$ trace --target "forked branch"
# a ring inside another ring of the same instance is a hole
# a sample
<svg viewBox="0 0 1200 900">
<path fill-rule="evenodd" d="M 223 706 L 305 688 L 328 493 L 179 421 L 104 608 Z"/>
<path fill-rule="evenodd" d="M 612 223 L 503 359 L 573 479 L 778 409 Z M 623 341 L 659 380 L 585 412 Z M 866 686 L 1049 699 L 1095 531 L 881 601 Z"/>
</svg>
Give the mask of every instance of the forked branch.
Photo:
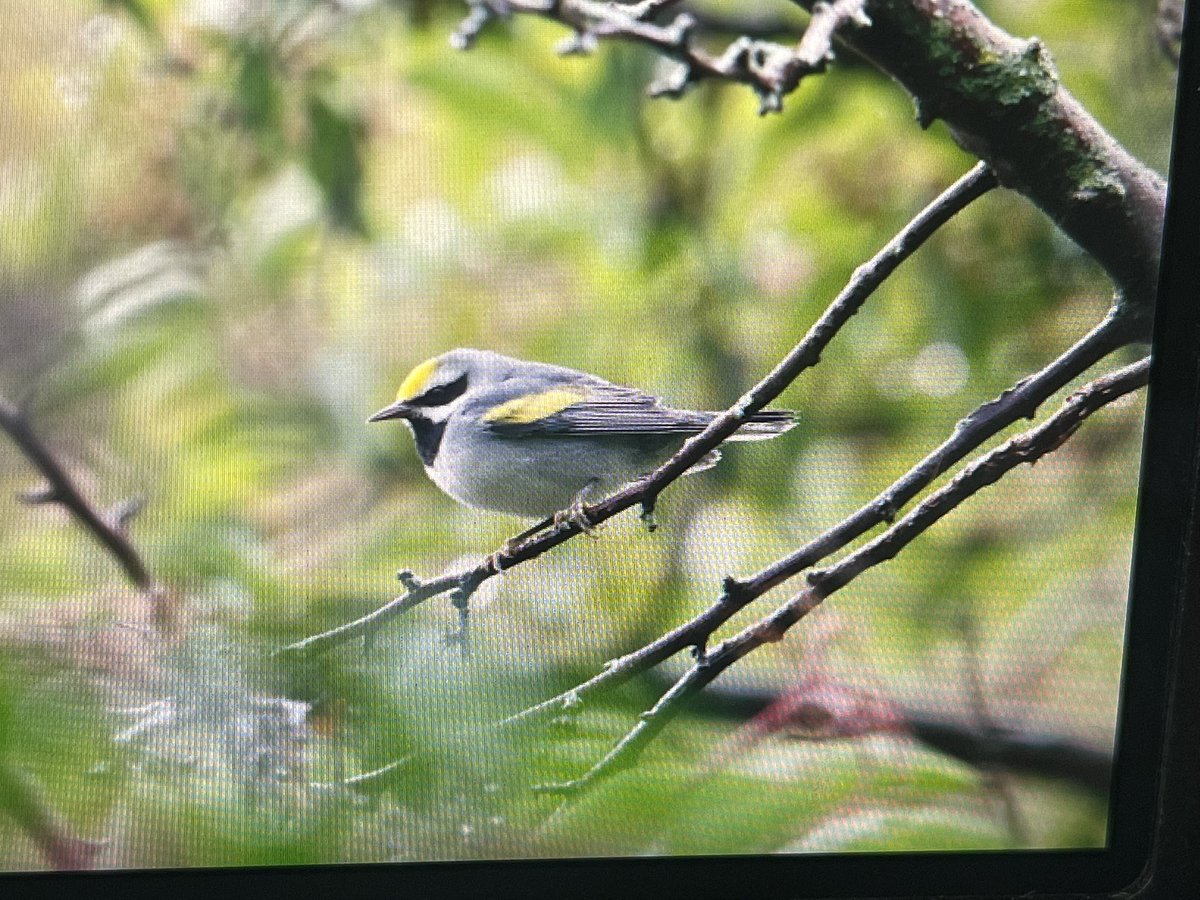
<svg viewBox="0 0 1200 900">
<path fill-rule="evenodd" d="M 132 583 L 142 591 L 153 591 L 155 582 L 145 562 L 128 537 L 127 525 L 141 508 L 140 499 L 126 500 L 110 512 L 103 512 L 90 503 L 54 454 L 33 430 L 23 410 L 0 396 L 0 426 L 45 479 L 46 486 L 23 494 L 22 499 L 30 505 L 57 504 L 62 506 L 113 556 Z"/>
<path fill-rule="evenodd" d="M 870 260 L 855 271 L 852 278 L 799 343 L 795 345 L 776 368 L 699 433 L 686 441 L 678 452 L 647 477 L 582 510 L 588 526 L 595 526 L 637 504 L 652 509 L 657 496 L 696 462 L 737 431 L 751 417 L 779 396 L 801 373 L 818 362 L 825 348 L 868 298 L 923 243 L 958 212 L 996 185 L 995 177 L 985 165 L 979 163 L 920 212 Z M 402 577 L 408 592 L 363 617 L 279 649 L 275 655 L 312 656 L 354 639 L 370 639 L 380 626 L 440 593 L 453 592 L 461 603 L 487 579 L 537 557 L 581 532 L 581 524 L 571 519 L 494 553 L 470 569 L 423 582 L 404 572 Z"/>
<path fill-rule="evenodd" d="M 987 441 L 1021 419 L 1032 418 L 1043 402 L 1109 354 L 1136 339 L 1138 328 L 1123 312 L 1117 311 L 1047 366 L 1021 381 L 995 399 L 983 404 L 962 419 L 948 438 L 871 501 L 796 550 L 745 579 L 727 578 L 721 595 L 703 612 L 653 641 L 610 662 L 604 670 L 587 681 L 503 720 L 504 726 L 534 721 L 563 713 L 604 688 L 616 686 L 691 647 L 702 650 L 712 634 L 755 599 L 841 549 L 877 525 L 892 521 L 902 508 L 941 475 Z"/>
<path fill-rule="evenodd" d="M 728 667 L 765 644 L 780 641 L 787 631 L 828 597 L 869 569 L 896 556 L 910 542 L 968 499 L 1021 464 L 1031 464 L 1057 449 L 1096 411 L 1148 383 L 1150 359 L 1146 358 L 1095 380 L 1068 397 L 1060 410 L 1040 425 L 1010 439 L 996 449 L 977 458 L 944 487 L 936 491 L 885 532 L 829 568 L 808 573 L 808 586 L 768 615 L 740 631 L 700 657 L 639 720 L 604 757 L 581 776 L 571 781 L 537 786 L 540 792 L 571 794 L 632 764 L 646 747 L 680 711 L 685 701 L 719 676 Z"/>
<path fill-rule="evenodd" d="M 780 111 L 784 97 L 794 91 L 805 76 L 822 72 L 833 57 L 833 38 L 844 29 L 869 27 L 871 23 L 864 12 L 865 0 L 833 0 L 816 4 L 800 42 L 794 47 L 741 35 L 716 57 L 695 45 L 696 16 L 682 11 L 668 24 L 655 23 L 653 17 L 676 4 L 676 0 L 644 0 L 634 3 L 605 2 L 601 0 L 470 0 L 470 11 L 451 37 L 452 46 L 462 50 L 471 47 L 484 27 L 493 19 L 522 14 L 555 21 L 571 29 L 573 34 L 559 45 L 560 54 L 589 54 L 600 40 L 619 40 L 641 44 L 679 65 L 671 76 L 650 86 L 651 96 L 679 97 L 701 80 L 721 80 L 750 86 L 759 97 L 761 113 Z"/>
</svg>

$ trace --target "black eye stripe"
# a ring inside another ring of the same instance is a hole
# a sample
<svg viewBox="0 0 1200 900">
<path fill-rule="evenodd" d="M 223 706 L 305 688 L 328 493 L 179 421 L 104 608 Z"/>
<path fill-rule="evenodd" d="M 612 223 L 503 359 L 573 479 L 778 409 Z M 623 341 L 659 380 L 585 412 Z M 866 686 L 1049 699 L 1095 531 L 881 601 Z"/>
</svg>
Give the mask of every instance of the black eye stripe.
<svg viewBox="0 0 1200 900">
<path fill-rule="evenodd" d="M 446 405 L 464 394 L 468 386 L 468 378 L 465 373 L 456 379 L 446 384 L 433 387 L 422 394 L 409 401 L 411 406 L 434 407 Z"/>
</svg>

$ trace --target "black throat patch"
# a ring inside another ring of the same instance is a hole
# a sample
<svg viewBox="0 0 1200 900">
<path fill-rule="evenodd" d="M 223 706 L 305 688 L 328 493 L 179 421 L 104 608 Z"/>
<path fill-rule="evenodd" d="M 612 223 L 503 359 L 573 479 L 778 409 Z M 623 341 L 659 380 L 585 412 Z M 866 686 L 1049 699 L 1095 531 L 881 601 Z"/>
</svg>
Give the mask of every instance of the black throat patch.
<svg viewBox="0 0 1200 900">
<path fill-rule="evenodd" d="M 446 425 L 445 421 L 437 422 L 421 416 L 411 416 L 408 421 L 414 436 L 416 448 L 419 456 L 425 466 L 432 466 L 436 457 L 442 440 Z"/>
</svg>

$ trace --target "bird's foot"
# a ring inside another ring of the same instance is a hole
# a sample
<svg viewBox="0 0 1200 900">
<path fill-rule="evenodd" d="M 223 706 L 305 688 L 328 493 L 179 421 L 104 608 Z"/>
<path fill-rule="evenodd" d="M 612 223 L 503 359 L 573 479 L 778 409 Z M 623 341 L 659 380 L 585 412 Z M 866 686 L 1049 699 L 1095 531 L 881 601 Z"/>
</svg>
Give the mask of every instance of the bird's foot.
<svg viewBox="0 0 1200 900">
<path fill-rule="evenodd" d="M 553 521 L 555 528 L 564 524 L 573 526 L 589 537 L 595 538 L 599 537 L 599 527 L 591 522 L 581 495 L 576 497 L 569 507 L 554 514 Z"/>
</svg>

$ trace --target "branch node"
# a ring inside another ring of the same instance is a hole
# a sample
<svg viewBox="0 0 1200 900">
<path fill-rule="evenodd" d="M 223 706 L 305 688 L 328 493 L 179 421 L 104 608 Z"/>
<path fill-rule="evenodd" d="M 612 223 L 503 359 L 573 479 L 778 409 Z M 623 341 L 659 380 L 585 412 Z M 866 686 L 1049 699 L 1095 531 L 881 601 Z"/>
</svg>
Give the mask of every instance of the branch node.
<svg viewBox="0 0 1200 900">
<path fill-rule="evenodd" d="M 463 51 L 471 49 L 488 23 L 502 15 L 506 15 L 511 11 L 505 0 L 471 0 L 470 10 L 451 35 L 449 41 L 453 49 Z"/>
<path fill-rule="evenodd" d="M 534 793 L 538 794 L 559 795 L 567 795 L 576 792 L 583 784 L 582 778 L 578 780 L 561 782 L 548 782 L 532 785 L 530 789 Z"/>
<path fill-rule="evenodd" d="M 778 90 L 758 90 L 759 104 L 759 108 L 758 112 L 761 117 L 769 114 L 782 112 L 783 106 L 783 101 L 782 96 Z"/>
<path fill-rule="evenodd" d="M 747 585 L 742 581 L 731 575 L 726 575 L 722 582 L 722 588 L 724 596 L 731 602 L 738 603 L 745 598 L 747 590 Z"/>
<path fill-rule="evenodd" d="M 680 13 L 666 29 L 668 40 L 673 47 L 679 50 L 686 50 L 690 44 L 693 33 L 698 21 L 693 15 L 686 13 Z"/>
<path fill-rule="evenodd" d="M 405 569 L 397 572 L 396 578 L 407 591 L 413 592 L 419 589 L 423 583 L 411 570 Z"/>
<path fill-rule="evenodd" d="M 469 655 L 470 619 L 470 607 L 469 602 L 471 597 L 482 581 L 476 576 L 467 576 L 449 594 L 450 603 L 458 613 L 458 627 L 445 635 L 445 642 L 448 646 L 459 646 L 465 655 Z"/>
<path fill-rule="evenodd" d="M 147 500 L 146 495 L 135 495 L 115 505 L 109 514 L 119 529 L 124 530 L 145 507 Z"/>
<path fill-rule="evenodd" d="M 889 525 L 893 523 L 899 512 L 899 504 L 897 499 L 893 493 L 889 492 L 880 496 L 876 503 L 876 511 L 882 521 Z"/>
<path fill-rule="evenodd" d="M 555 52 L 561 56 L 588 56 L 596 50 L 598 41 L 596 35 L 589 29 L 577 29 L 569 36 L 558 43 L 555 48 Z"/>
<path fill-rule="evenodd" d="M 17 494 L 21 502 L 27 505 L 34 506 L 52 504 L 63 502 L 61 496 L 51 485 L 44 485 Z"/>
<path fill-rule="evenodd" d="M 640 507 L 640 513 L 639 517 L 648 532 L 654 532 L 658 526 L 655 516 L 655 512 L 657 500 L 657 495 L 648 495 L 641 500 Z"/>
<path fill-rule="evenodd" d="M 695 75 L 692 67 L 686 64 L 681 64 L 671 68 L 667 73 L 649 85 L 647 89 L 647 95 L 654 98 L 680 99 L 686 92 L 695 80 Z"/>
</svg>

